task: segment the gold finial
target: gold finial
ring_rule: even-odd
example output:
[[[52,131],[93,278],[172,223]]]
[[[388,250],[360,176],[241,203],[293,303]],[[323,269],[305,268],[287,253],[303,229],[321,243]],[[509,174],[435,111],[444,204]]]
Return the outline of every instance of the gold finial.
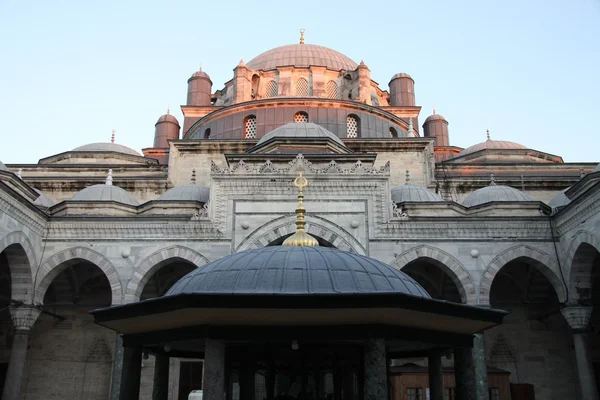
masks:
[[[116,132],[113,128],[111,138],[111,143],[114,143],[115,139],[115,134]]]
[[[305,29],[301,29],[300,32],[300,44],[304,44],[304,35]]]
[[[303,175],[302,171],[299,171],[299,174],[294,181],[294,185],[298,188],[298,205],[296,209],[297,218],[296,221],[296,232],[285,240],[283,243],[284,246],[319,246],[318,241],[312,236],[305,232],[304,228],[305,226],[305,210],[303,206],[303,188],[308,185],[308,181]]]

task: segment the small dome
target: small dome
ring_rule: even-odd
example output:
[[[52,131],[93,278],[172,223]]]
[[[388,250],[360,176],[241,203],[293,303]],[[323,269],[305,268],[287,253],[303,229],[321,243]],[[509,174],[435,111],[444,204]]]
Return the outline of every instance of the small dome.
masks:
[[[123,189],[116,186],[104,184],[98,184],[85,188],[78,192],[72,197],[71,201],[114,201],[125,204],[137,206],[138,202],[130,193]]]
[[[204,203],[208,202],[209,198],[209,188],[200,185],[194,184],[183,185],[174,187],[168,190],[160,196],[157,200],[160,201],[196,201]]]
[[[473,192],[463,200],[462,206],[471,207],[495,201],[516,202],[532,201],[531,198],[521,191],[511,187],[499,185],[491,185],[477,190]]]
[[[392,188],[392,201],[397,204],[403,202],[440,202],[444,200],[438,195],[422,187],[408,184]]]
[[[555,208],[563,207],[569,204],[571,201],[565,194],[565,192],[571,187],[568,187],[560,192],[553,198],[552,198],[548,204],[550,207]]]
[[[343,141],[333,133],[319,125],[314,123],[288,123],[273,130],[265,135],[258,141],[257,146],[258,146],[274,138],[328,138],[334,141],[343,147],[344,145]]]
[[[277,47],[267,51],[257,56],[247,63],[247,68],[253,70],[261,70],[266,71],[275,69],[278,67],[288,66],[299,67],[322,66],[330,70],[338,71],[345,70],[354,70],[359,66],[355,62],[348,57],[334,50],[320,46],[308,44],[294,44]]]
[[[240,252],[225,257],[194,270],[182,278],[169,289],[165,296],[201,293],[254,294],[296,295],[301,294],[332,294],[404,293],[424,298],[430,298],[429,294],[413,279],[397,269],[375,259],[331,248],[323,247],[272,246]]]
[[[397,73],[392,77],[390,81],[392,81],[396,79],[403,78],[408,78],[412,80],[412,78],[409,74],[405,73]]]
[[[167,122],[175,123],[178,127],[179,126],[179,122],[178,121],[174,116],[169,113],[162,115],[157,121],[155,125],[160,123]]]
[[[34,202],[34,204],[42,207],[46,207],[47,208],[52,206],[55,204],[53,200],[48,197],[48,196],[38,189],[34,188],[34,189],[39,195],[39,196]]]
[[[439,120],[448,122],[447,121],[442,115],[434,113],[428,117],[427,118],[424,123],[425,124],[429,122],[430,122]]]
[[[71,151],[84,152],[114,152],[137,156],[141,156],[141,154],[134,150],[128,147],[114,143],[93,143],[80,146]]]
[[[0,170],[6,171],[10,171],[9,170],[6,166],[5,164],[0,161]]]
[[[489,149],[527,149],[527,147],[520,144],[508,141],[501,141],[488,139],[488,140],[469,147],[463,150],[459,153],[457,157],[463,156],[469,154],[482,150]]]
[[[190,79],[205,78],[209,80],[210,80],[210,78],[208,74],[206,72],[202,71],[202,68],[199,69],[199,70],[195,72],[191,75]]]

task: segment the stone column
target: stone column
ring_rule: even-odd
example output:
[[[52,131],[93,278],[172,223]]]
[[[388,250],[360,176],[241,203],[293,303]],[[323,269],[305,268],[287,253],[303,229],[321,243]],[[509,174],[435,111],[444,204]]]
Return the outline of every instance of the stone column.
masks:
[[[598,400],[599,396],[591,356],[591,352],[589,347],[588,336],[589,323],[592,311],[592,307],[576,306],[561,308],[561,312],[567,321],[572,330],[576,361],[582,398],[588,400]]]
[[[441,352],[437,351],[434,351],[429,354],[428,359],[429,384],[430,392],[430,400],[444,400],[444,391]]]
[[[489,391],[487,371],[487,366],[485,357],[484,336],[481,332],[480,334],[474,334],[473,347],[472,351],[475,371],[475,377],[477,393],[477,400],[489,400]]]
[[[140,387],[142,352],[142,348],[139,346],[125,346],[123,349],[123,359],[119,400],[126,400],[139,399]]]
[[[203,400],[225,400],[225,346],[222,340],[213,339],[207,338],[205,344],[205,356],[203,370]]]
[[[162,354],[157,354],[155,357],[154,375],[153,384],[153,391],[152,400],[168,400],[169,369],[169,356]]]
[[[109,400],[118,400],[120,395],[120,390],[121,378],[123,366],[123,340],[122,335],[118,334],[117,333],[115,341],[115,348],[113,358],[112,372],[111,376],[110,391]]]
[[[19,399],[27,353],[28,339],[32,328],[40,313],[40,309],[32,305],[22,305],[18,306],[10,306],[10,313],[15,329],[10,358],[3,391],[2,399],[7,400],[17,400]]]
[[[387,362],[385,344],[385,339],[379,338],[370,338],[365,340],[364,355],[364,400],[388,400],[387,370]]]
[[[477,400],[477,390],[475,376],[475,369],[472,349],[468,347],[462,347],[460,348],[455,348],[454,351],[455,378],[456,384],[456,398],[463,400]]]

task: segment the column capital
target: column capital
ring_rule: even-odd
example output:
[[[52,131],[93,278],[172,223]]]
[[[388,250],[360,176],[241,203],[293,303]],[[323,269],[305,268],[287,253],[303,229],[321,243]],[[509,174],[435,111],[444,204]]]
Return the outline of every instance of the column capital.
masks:
[[[10,307],[11,318],[15,327],[16,331],[23,331],[28,332],[32,328],[38,317],[41,312],[41,306],[35,305],[21,304],[23,305],[14,305]]]
[[[590,320],[593,307],[589,306],[567,306],[560,310],[562,314],[566,320],[573,331],[580,331],[578,332],[586,331],[589,325]]]

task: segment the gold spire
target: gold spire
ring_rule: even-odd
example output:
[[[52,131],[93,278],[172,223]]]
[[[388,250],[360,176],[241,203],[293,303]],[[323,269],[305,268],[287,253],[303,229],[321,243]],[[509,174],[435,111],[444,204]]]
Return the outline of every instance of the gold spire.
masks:
[[[284,246],[319,246],[318,241],[312,236],[305,232],[304,228],[305,224],[305,218],[304,220],[305,211],[303,204],[303,188],[308,185],[308,181],[303,175],[302,171],[299,171],[298,177],[294,180],[294,184],[298,189],[298,206],[296,210],[297,217],[296,222],[296,232],[285,240],[283,243]]]
[[[301,29],[300,32],[300,44],[304,44],[304,35],[305,29]]]

